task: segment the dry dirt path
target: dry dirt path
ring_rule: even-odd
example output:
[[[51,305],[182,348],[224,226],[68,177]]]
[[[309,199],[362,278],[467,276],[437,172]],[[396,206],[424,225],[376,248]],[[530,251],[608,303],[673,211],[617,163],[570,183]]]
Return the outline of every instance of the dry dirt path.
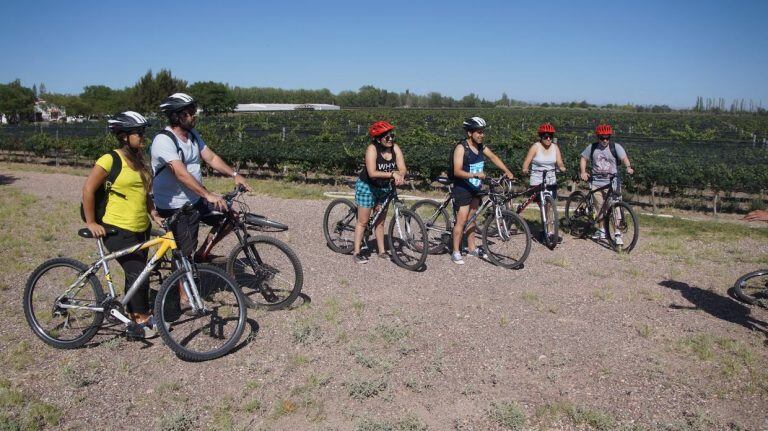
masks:
[[[102,332],[93,348],[57,352],[35,339],[24,321],[19,304],[26,273],[3,272],[0,310],[6,321],[1,339],[6,353],[22,343],[29,358],[23,367],[4,367],[0,374],[27,393],[61,407],[63,428],[156,427],[188,423],[195,427],[263,429],[386,429],[494,429],[504,422],[492,418],[508,403],[516,403],[527,416],[523,429],[599,428],[672,429],[723,429],[735,423],[750,430],[768,426],[768,347],[763,346],[768,312],[735,302],[724,293],[734,279],[755,266],[747,263],[680,262],[644,246],[648,231],[641,232],[640,246],[627,258],[589,241],[567,238],[553,252],[535,243],[523,270],[505,270],[471,257],[463,267],[452,264],[446,255],[429,257],[425,272],[412,273],[375,257],[368,265],[354,265],[351,258],[331,252],[324,243],[320,220],[328,201],[280,199],[254,195],[247,199],[253,210],[289,224],[291,230],[274,235],[290,244],[304,264],[306,302],[292,310],[276,312],[249,311],[252,328],[239,350],[219,360],[203,363],[182,363],[156,338],[143,345]],[[12,171],[5,186],[36,196],[44,209],[59,201],[76,209],[83,177]],[[57,245],[63,251],[92,246],[74,235],[78,220],[64,220]],[[768,253],[766,244],[747,240],[729,245],[735,253],[748,249]],[[694,240],[685,247],[707,247]]]

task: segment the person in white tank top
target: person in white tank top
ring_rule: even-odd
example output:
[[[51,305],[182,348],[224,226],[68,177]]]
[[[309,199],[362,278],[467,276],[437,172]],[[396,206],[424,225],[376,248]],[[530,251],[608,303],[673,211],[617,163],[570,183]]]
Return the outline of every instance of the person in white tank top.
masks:
[[[522,174],[530,174],[530,185],[533,186],[543,183],[544,171],[553,171],[556,167],[562,172],[566,171],[559,148],[553,141],[555,130],[553,126],[549,123],[544,123],[538,128],[539,140],[530,147],[522,166]],[[554,173],[547,173],[546,181],[547,185],[554,186],[553,193],[556,199],[556,178]]]

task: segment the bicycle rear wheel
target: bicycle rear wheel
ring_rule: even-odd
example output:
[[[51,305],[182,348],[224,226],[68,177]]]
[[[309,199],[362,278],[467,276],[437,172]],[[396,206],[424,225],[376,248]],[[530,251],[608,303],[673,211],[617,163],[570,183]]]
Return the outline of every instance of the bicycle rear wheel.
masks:
[[[429,254],[439,254],[447,251],[452,233],[448,214],[443,208],[441,211],[439,203],[431,200],[419,200],[409,209],[418,215],[424,223],[427,231],[428,239]]]
[[[516,212],[501,210],[501,217],[487,217],[482,235],[483,247],[490,261],[499,266],[510,269],[518,269],[522,267],[529,254],[531,246],[530,230],[526,222]]]
[[[84,309],[65,308],[61,305],[74,306],[98,306],[104,301],[104,295],[98,279],[92,275],[85,278],[75,287],[74,283],[90,267],[78,261],[66,258],[58,258],[46,261],[35,269],[27,280],[23,300],[23,307],[26,319],[33,332],[44,342],[56,348],[69,349],[80,347],[91,339],[97,332],[103,320],[103,312]]]
[[[411,271],[415,271],[421,269],[425,263],[428,253],[428,234],[423,222],[417,214],[408,209],[400,209],[398,215],[392,218],[390,222],[388,234],[388,246],[394,261],[400,266]]]
[[[247,244],[238,244],[232,249],[227,260],[227,273],[233,277],[237,284],[242,290],[249,308],[283,309],[291,305],[300,294],[303,284],[303,272],[300,260],[288,245],[274,238],[266,236],[257,236],[249,238]]]
[[[744,275],[738,279],[734,285],[733,290],[736,297],[742,301],[754,305],[760,305],[763,307],[768,307],[768,270],[759,270]]]
[[[353,248],[355,226],[357,222],[357,207],[353,202],[347,199],[340,198],[332,201],[325,210],[323,220],[323,232],[328,246],[334,251],[339,253],[348,254],[352,252]]]
[[[543,215],[545,213],[547,222],[543,225],[544,237],[544,241],[546,246],[551,249],[554,249],[558,243],[558,215],[556,202],[552,196],[546,195],[542,206]]]
[[[157,329],[163,340],[180,358],[192,361],[201,361],[213,359],[223,356],[235,347],[245,328],[247,313],[246,301],[242,293],[233,280],[219,267],[207,264],[197,264],[192,273],[204,307],[200,310],[193,310],[181,287],[182,283],[187,283],[187,272],[183,269],[177,270],[166,279],[156,297],[154,312],[158,322]]]
[[[606,230],[609,234],[611,245],[615,251],[620,252],[629,253],[635,246],[637,242],[639,234],[639,224],[633,209],[626,202],[618,202],[611,206],[606,222],[607,223]],[[618,238],[616,234],[620,234],[621,242]]]
[[[589,206],[586,196],[578,190],[571,194],[566,202],[565,209],[565,219],[571,235],[582,238],[588,235],[592,227],[592,221],[590,217]]]

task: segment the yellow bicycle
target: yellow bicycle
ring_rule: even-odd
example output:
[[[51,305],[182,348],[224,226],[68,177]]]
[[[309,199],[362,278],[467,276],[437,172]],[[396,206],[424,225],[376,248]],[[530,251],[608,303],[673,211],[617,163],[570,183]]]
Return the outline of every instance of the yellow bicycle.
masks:
[[[178,250],[170,228],[179,214],[189,209],[184,208],[167,220],[164,226],[166,232],[152,232],[157,236],[145,242],[106,255],[102,238],[96,240],[100,259],[90,265],[68,258],[57,258],[46,261],[34,270],[26,284],[23,301],[25,316],[32,330],[42,341],[56,348],[69,349],[80,347],[93,338],[98,331],[105,317],[114,323],[128,326],[136,324],[126,315],[125,307],[141,285],[168,255],[176,270],[163,281],[154,302],[154,314],[157,330],[165,343],[181,358],[194,361],[210,360],[224,355],[234,348],[245,328],[247,313],[246,300],[234,280],[221,269],[209,264],[193,264]],[[108,262],[127,254],[156,246],[157,248],[138,278],[122,297],[115,291]],[[101,270],[109,291],[105,296],[97,275]],[[84,238],[94,238],[86,228],[78,230],[78,235]],[[108,230],[107,234],[115,234],[115,229]]]

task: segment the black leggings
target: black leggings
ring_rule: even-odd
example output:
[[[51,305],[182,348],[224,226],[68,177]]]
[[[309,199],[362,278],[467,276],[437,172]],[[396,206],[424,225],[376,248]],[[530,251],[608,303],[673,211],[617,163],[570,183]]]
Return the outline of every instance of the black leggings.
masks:
[[[149,238],[149,229],[145,232],[133,232],[114,226],[105,224],[104,226],[108,228],[113,228],[117,230],[117,234],[109,235],[104,238],[104,243],[107,249],[112,252],[121,250],[145,241]],[[125,293],[131,287],[141,272],[146,266],[148,254],[148,250],[139,250],[116,259],[124,271],[125,275]],[[127,312],[146,314],[150,314],[149,297],[149,279],[147,278],[139,287],[137,291],[130,300],[127,307]]]

